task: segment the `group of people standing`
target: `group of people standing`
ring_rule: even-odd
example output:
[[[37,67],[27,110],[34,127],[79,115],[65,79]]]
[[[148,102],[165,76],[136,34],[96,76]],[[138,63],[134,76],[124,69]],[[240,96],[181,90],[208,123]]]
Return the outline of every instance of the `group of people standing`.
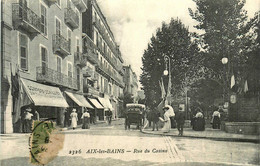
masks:
[[[81,117],[83,123],[82,124],[82,129],[89,129],[90,127],[91,119],[91,115],[89,110],[85,109],[85,110]],[[76,109],[73,109],[71,115],[70,113],[71,127],[74,131],[75,130],[77,126],[78,118],[78,114],[76,113]],[[107,116],[106,114],[107,119],[107,123],[110,125],[111,125],[112,115],[112,111],[109,109],[107,112]]]
[[[145,124],[143,129],[145,129],[147,125],[151,126],[151,122],[152,124],[152,131],[157,130],[158,132],[159,121],[163,122],[163,126],[162,131],[165,133],[169,132],[172,127],[174,121],[175,121],[177,125],[176,126],[179,132],[178,135],[181,136],[183,135],[183,130],[185,122],[185,112],[181,106],[178,110],[174,112],[172,107],[170,105],[166,105],[163,109],[163,114],[159,114],[161,113],[156,109],[150,110],[148,107],[148,111],[146,113],[147,123]],[[205,118],[202,110],[198,107],[195,111],[196,112],[192,115],[191,120],[192,129],[196,131],[201,131],[205,130]],[[220,123],[221,125],[220,116],[220,111],[216,109],[213,113],[211,122],[212,124],[213,129],[220,129]]]
[[[83,120],[82,129],[88,129],[90,128],[89,123],[90,125],[90,115],[88,110],[86,108],[83,114],[82,113],[81,119]],[[71,127],[74,131],[75,130],[77,126],[78,118],[78,114],[76,113],[76,109],[73,109],[71,115],[70,113]]]
[[[22,127],[21,129],[23,133],[30,133],[32,130],[32,124],[33,120],[40,120],[40,118],[39,114],[35,109],[34,111],[31,107],[27,107],[21,115]]]
[[[148,121],[147,122],[144,126],[145,129],[147,125],[152,122],[153,124],[153,131],[154,131],[156,127],[157,132],[158,131],[159,121],[163,122],[164,124],[162,131],[165,133],[170,132],[171,126],[173,119],[175,119],[177,124],[177,128],[179,132],[179,134],[177,135],[182,136],[183,134],[183,129],[185,121],[185,114],[183,109],[181,107],[176,113],[170,105],[166,105],[163,109],[163,114],[162,118],[161,115],[159,111],[157,110],[151,110],[147,113],[147,117]]]

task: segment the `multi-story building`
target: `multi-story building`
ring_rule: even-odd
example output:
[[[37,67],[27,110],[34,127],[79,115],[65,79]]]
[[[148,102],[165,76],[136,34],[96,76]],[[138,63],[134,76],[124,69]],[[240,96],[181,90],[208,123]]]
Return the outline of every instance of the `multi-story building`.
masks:
[[[87,4],[86,0],[1,0],[2,9],[1,14],[2,19],[1,38],[1,93],[1,133],[10,133],[14,130],[20,130],[15,127],[19,126],[19,121],[23,115],[23,110],[26,105],[38,110],[41,118],[56,118],[57,124],[62,124],[66,118],[65,111],[70,111],[64,108],[76,108],[81,113],[83,107],[91,107],[82,94],[83,90],[82,67],[87,66],[85,61],[79,63],[78,58],[82,56],[82,12],[87,11]]]
[[[108,109],[112,109],[113,114],[113,118],[118,117],[118,113],[120,102],[119,97],[123,95],[123,90],[124,86],[123,77],[122,67],[123,61],[119,47],[115,41],[113,34],[106,20],[106,19],[98,5],[96,0],[88,0],[88,7],[87,11],[83,13],[82,17],[82,21],[83,42],[83,54],[84,58],[88,60],[87,69],[82,71],[85,73],[84,78],[84,91],[88,96],[92,96],[98,98],[100,102],[104,107],[104,111]],[[102,112],[98,112],[100,120],[105,114],[105,112],[100,111]]]
[[[127,93],[132,95],[134,103],[135,102],[137,102],[138,95],[137,91],[138,93],[138,80],[136,75],[133,71],[131,67],[131,65],[127,65],[129,66],[123,66],[124,76],[124,80],[125,84],[124,93]]]

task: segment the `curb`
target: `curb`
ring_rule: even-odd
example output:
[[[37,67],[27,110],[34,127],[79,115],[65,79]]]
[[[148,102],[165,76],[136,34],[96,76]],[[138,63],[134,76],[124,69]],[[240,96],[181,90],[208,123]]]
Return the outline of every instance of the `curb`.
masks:
[[[184,135],[180,137],[180,136],[167,133],[154,133],[147,131],[142,131],[144,130],[140,131],[145,134],[157,135],[166,136],[170,136],[180,138],[194,138],[207,139],[221,141],[239,142],[247,142],[256,143],[260,143],[260,139],[256,139],[240,138],[230,138],[216,137],[212,137],[200,136]]]

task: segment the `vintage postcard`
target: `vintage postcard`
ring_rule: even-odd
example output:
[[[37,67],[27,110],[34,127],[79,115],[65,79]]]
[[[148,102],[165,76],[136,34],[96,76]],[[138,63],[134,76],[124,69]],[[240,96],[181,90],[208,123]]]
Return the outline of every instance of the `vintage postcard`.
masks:
[[[231,166],[260,165],[260,55],[260,28],[260,0],[110,0],[1,0],[1,87],[0,166],[29,166],[33,165],[60,166],[125,166],[167,165],[180,166]]]

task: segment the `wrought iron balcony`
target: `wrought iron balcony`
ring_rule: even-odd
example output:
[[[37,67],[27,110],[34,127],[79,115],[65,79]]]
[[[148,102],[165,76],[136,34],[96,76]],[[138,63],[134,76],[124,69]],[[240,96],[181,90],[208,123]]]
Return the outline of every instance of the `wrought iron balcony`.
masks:
[[[84,56],[81,52],[75,52],[74,55],[74,60],[75,64],[82,68],[83,67],[85,67],[86,66],[87,58],[85,57]]]
[[[87,36],[84,40],[85,45],[84,43],[83,54],[83,56],[87,58],[90,62],[94,64],[98,64],[99,60],[98,59],[98,55],[96,50],[97,48],[90,38],[88,37]]]
[[[72,0],[72,1],[76,7],[81,11],[79,12],[85,12],[87,9],[87,0]]]
[[[70,77],[66,75],[52,69],[45,67],[37,67],[36,70],[36,77],[37,81],[51,84],[65,87],[77,90],[79,89],[78,84],[78,80],[72,77]]]
[[[65,23],[73,29],[77,29],[79,26],[79,17],[77,13],[71,8],[65,8],[65,15],[64,20],[65,18]]]
[[[70,54],[70,47],[71,45],[69,41],[61,35],[54,34],[52,37],[53,41],[53,52],[55,53],[59,53],[66,56]]]
[[[13,22],[15,29],[18,29],[20,27],[31,33],[40,33],[40,21],[41,21],[39,16],[24,4],[20,3],[13,3],[12,6],[12,16]]]
[[[55,4],[57,1],[58,0],[45,0],[48,4],[49,5]]]
[[[87,86],[84,86],[83,91],[83,93],[87,93],[88,95],[92,95],[99,96],[99,91],[95,88],[89,85],[85,85]]]

